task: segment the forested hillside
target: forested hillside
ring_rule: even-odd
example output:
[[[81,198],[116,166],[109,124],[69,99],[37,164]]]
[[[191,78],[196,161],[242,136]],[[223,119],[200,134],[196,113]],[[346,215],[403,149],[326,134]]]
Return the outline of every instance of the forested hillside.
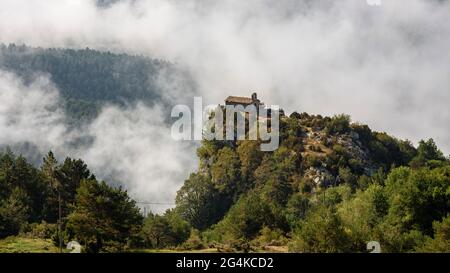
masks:
[[[281,147],[273,152],[260,152],[258,141],[204,141],[198,152],[200,163],[198,171],[191,174],[177,194],[176,207],[161,215],[151,213],[144,218],[126,192],[97,180],[83,161],[68,158],[59,164],[51,152],[44,159],[40,168],[33,167],[22,157],[9,152],[0,155],[0,237],[17,236],[24,238],[52,240],[58,247],[58,205],[61,200],[61,231],[63,244],[76,239],[86,252],[141,251],[148,249],[171,249],[179,251],[206,249],[218,251],[281,251],[304,252],[365,252],[367,241],[379,241],[383,252],[448,252],[450,248],[450,162],[436,146],[433,140],[421,141],[417,148],[407,141],[399,140],[384,133],[375,132],[365,125],[351,123],[349,116],[326,117],[294,113],[289,116],[281,116]]]
[[[421,141],[417,149],[408,141],[399,140],[384,133],[374,132],[366,125],[352,124],[346,115],[326,117],[295,113],[281,118],[281,147],[271,154],[259,151],[259,143],[252,141],[229,142],[221,141],[205,141],[197,153],[201,162],[198,172],[191,174],[178,193],[176,210],[191,226],[199,231],[203,242],[212,245],[227,246],[235,250],[252,251],[262,248],[268,250],[275,246],[288,246],[289,251],[300,252],[364,252],[368,241],[379,241],[384,252],[435,251],[449,251],[450,168],[449,161],[436,146],[433,140]],[[155,220],[145,223],[154,231],[160,229]],[[169,240],[155,245],[161,247],[174,244]]]
[[[19,76],[26,83],[30,83],[37,75],[48,75],[52,83],[56,85],[65,102],[65,108],[70,117],[76,120],[88,120],[95,117],[100,107],[106,103],[111,103],[120,105],[140,101],[151,104],[161,102],[164,90],[161,86],[161,81],[168,81],[172,78],[182,79],[186,90],[190,90],[189,76],[174,65],[166,61],[153,59],[141,56],[134,56],[123,54],[116,54],[88,49],[79,50],[67,49],[52,49],[32,48],[23,45],[19,46],[12,44],[8,45],[0,44],[0,69],[12,72]]]

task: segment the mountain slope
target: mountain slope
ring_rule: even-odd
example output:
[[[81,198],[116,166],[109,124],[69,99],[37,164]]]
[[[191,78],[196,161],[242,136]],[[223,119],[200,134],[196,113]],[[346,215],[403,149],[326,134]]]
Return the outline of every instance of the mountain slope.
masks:
[[[436,146],[433,140],[421,141],[417,149],[409,141],[399,140],[385,133],[375,132],[365,125],[350,123],[350,116],[342,115],[331,117],[294,113],[289,116],[281,116],[280,127],[280,146],[275,152],[260,152],[259,143],[254,141],[204,141],[198,152],[200,168],[188,178],[178,193],[176,211],[195,228],[202,230],[203,239],[212,244],[223,244],[231,246],[236,250],[250,251],[255,248],[289,244],[290,251],[311,252],[356,252],[365,251],[367,242],[373,240],[382,241],[384,250],[396,252],[411,251],[422,244],[427,236],[433,236],[433,222],[443,220],[449,211],[450,169],[449,161]]]
[[[13,44],[7,46],[0,44],[0,69],[12,72],[18,76],[26,83],[30,83],[38,75],[48,75],[60,92],[65,101],[67,113],[74,119],[91,119],[95,117],[101,105],[111,103],[121,105],[138,101],[142,101],[150,104],[162,102],[165,90],[161,85],[163,81],[169,81],[174,78],[181,79],[187,91],[192,86],[188,74],[182,71],[174,65],[168,62],[140,56],[134,56],[123,54],[116,54],[88,49],[79,50],[65,49],[52,49],[33,48],[25,46],[17,46]]]

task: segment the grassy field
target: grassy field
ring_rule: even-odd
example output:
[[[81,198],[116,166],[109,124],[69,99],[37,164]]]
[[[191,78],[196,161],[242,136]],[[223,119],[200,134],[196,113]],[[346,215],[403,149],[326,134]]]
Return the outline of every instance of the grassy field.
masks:
[[[59,252],[57,247],[53,245],[53,243],[51,240],[37,239],[22,237],[18,237],[14,236],[10,237],[0,240],[0,253],[57,253]]]
[[[215,248],[206,248],[208,249],[194,250],[190,250],[182,251],[170,249],[137,249],[130,252],[137,253],[181,253],[179,252],[188,253],[218,253],[218,250]]]
[[[206,249],[194,250],[185,250],[179,251],[181,250],[167,249],[136,249],[130,252],[137,253],[181,253],[179,252],[186,253],[215,253],[226,252],[228,251],[220,250],[217,248],[204,248]],[[265,246],[267,247],[257,249],[252,251],[253,252],[264,253],[287,253],[288,251],[288,247],[286,246]]]
[[[0,241],[0,253],[58,253],[59,251],[57,247],[53,243],[51,240],[47,240],[41,239],[31,238],[16,236],[11,236]],[[134,249],[125,252],[138,253],[177,253],[181,252],[186,253],[216,253],[221,252],[216,248],[205,248],[207,249],[193,250],[187,250],[183,251],[171,249]],[[283,246],[278,247],[276,246],[270,246],[263,249],[260,249],[256,252],[269,252],[273,253],[282,252],[287,252],[287,247]],[[64,252],[69,252],[67,249],[63,249]]]

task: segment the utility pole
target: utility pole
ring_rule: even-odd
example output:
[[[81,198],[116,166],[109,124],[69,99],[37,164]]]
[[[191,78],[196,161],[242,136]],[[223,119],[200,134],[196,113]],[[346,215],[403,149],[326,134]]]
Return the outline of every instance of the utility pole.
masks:
[[[59,246],[59,253],[62,253],[63,238],[62,237],[62,214],[61,197],[61,193],[59,189],[58,190],[58,202],[59,210],[58,208],[59,213],[58,220],[58,228]]]

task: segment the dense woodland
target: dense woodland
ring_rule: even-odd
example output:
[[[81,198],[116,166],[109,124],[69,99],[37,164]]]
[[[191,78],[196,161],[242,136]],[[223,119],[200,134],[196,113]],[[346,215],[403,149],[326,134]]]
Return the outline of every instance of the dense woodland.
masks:
[[[286,247],[293,252],[366,252],[367,241],[380,241],[383,252],[450,252],[450,162],[436,146],[433,140],[421,141],[417,148],[407,141],[398,140],[384,133],[375,132],[365,125],[351,123],[349,116],[341,115],[332,118],[294,113],[289,116],[281,116],[281,147],[273,152],[261,152],[257,141],[204,141],[198,152],[200,163],[198,171],[190,175],[178,192],[176,199],[176,207],[161,215],[151,214],[144,218],[134,202],[123,189],[111,187],[95,178],[83,161],[68,158],[59,164],[51,152],[44,158],[40,168],[35,168],[23,157],[8,151],[0,155],[0,238],[16,235],[53,239],[58,246],[58,204],[61,199],[61,232],[64,244],[74,239],[80,242],[86,252],[135,251],[151,248],[171,248],[179,251],[206,248],[215,248],[221,251],[252,251],[269,250],[275,246]]]
[[[0,44],[0,69],[12,72],[23,80],[25,84],[30,83],[38,76],[49,76],[51,81],[58,89],[63,99],[67,113],[72,122],[90,120],[96,117],[101,106],[107,104],[125,105],[139,101],[150,104],[156,103],[164,103],[163,94],[165,90],[161,82],[168,81],[175,79],[183,84],[188,91],[192,88],[192,83],[188,74],[175,65],[163,60],[151,59],[147,57],[98,51],[87,48],[82,50],[68,49],[44,49],[12,44],[8,45]]]
[[[230,246],[237,250],[250,251],[272,245],[289,245],[289,251],[300,252],[364,252],[368,241],[379,241],[385,252],[434,251],[449,251],[450,168],[449,161],[436,146],[433,140],[421,141],[417,149],[410,142],[396,139],[384,133],[374,132],[366,125],[351,124],[349,116],[341,115],[332,118],[294,113],[287,117],[282,117],[280,130],[281,147],[273,153],[260,152],[258,143],[253,141],[230,142],[206,141],[198,151],[200,170],[190,176],[178,193],[176,211],[194,228],[200,231],[201,242]]]

